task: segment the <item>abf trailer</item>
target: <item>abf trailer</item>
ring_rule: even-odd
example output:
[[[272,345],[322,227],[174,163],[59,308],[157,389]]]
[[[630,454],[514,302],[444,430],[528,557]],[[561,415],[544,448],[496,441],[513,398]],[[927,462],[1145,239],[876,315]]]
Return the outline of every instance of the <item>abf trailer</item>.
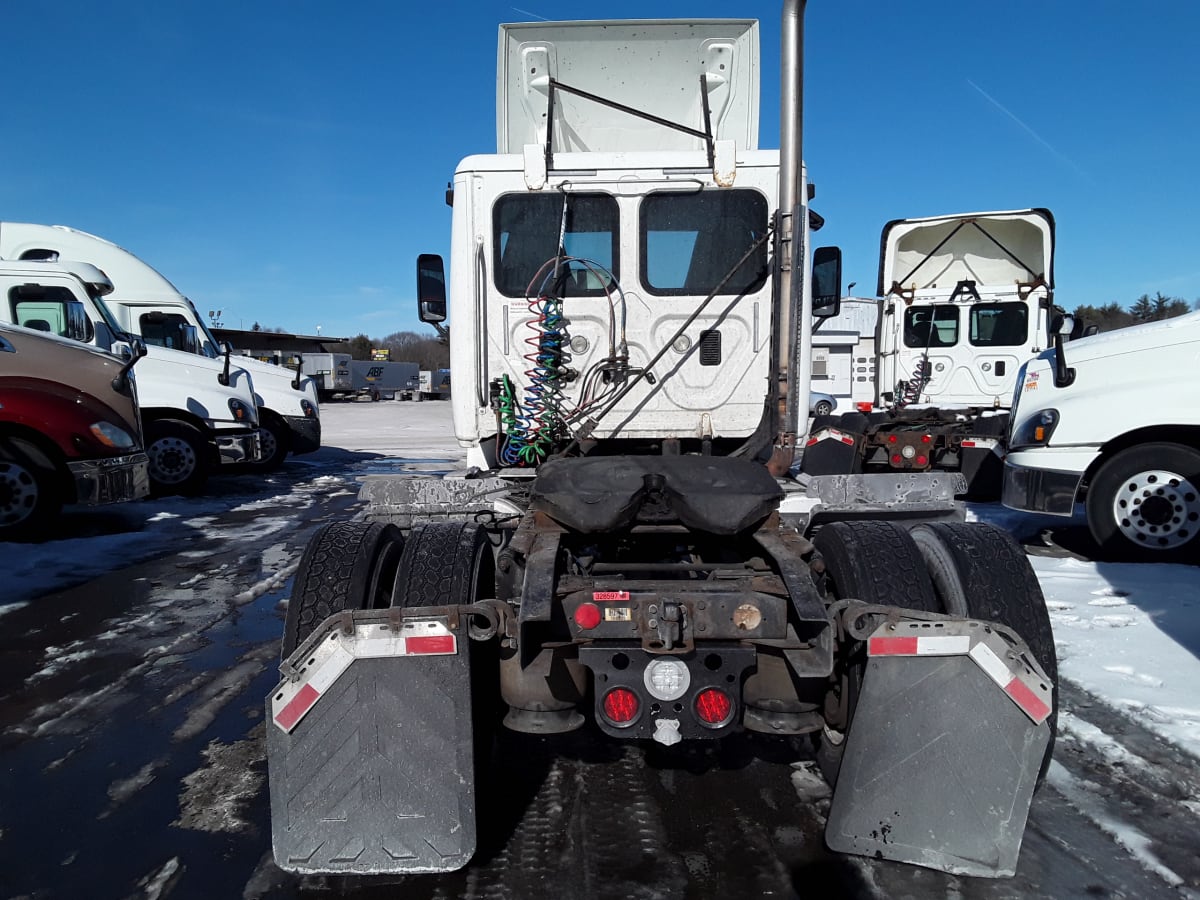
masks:
[[[796,478],[790,472],[808,400],[812,315],[837,311],[841,251],[818,248],[809,278],[810,196],[800,150],[801,3],[789,0],[783,13],[782,150],[758,150],[758,22],[751,20],[536,23],[499,28],[498,153],[464,158],[454,175],[449,295],[441,257],[418,259],[418,302],[424,323],[450,321],[454,429],[472,468],[453,477],[367,477],[367,521],[328,523],[315,533],[298,568],[286,617],[281,680],[266,701],[274,859],[291,872],[442,872],[467,865],[476,849],[477,777],[512,778],[489,770],[492,726],[556,738],[579,729],[605,742],[710,743],[744,732],[813,737],[834,790],[825,838],[832,849],[972,874],[1012,874],[1033,792],[1049,763],[1054,731],[1056,659],[1045,602],[1022,550],[1000,529],[955,521],[959,475],[914,473]]]

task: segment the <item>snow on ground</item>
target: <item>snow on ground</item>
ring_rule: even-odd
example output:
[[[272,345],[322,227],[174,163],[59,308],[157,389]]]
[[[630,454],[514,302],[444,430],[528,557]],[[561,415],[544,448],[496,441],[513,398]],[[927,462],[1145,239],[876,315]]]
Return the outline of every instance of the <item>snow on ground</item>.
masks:
[[[356,475],[390,471],[435,471],[462,467],[465,455],[452,436],[449,403],[327,404],[322,410],[325,446],[317,454],[291,459],[288,467],[311,466],[312,478],[278,482],[278,490],[266,490],[249,476],[221,480],[223,496],[192,499],[175,498],[127,504],[119,512],[135,530],[28,545],[0,542],[0,616],[34,602],[38,595],[177,549],[181,540],[217,534],[214,523],[229,511],[251,512],[260,507],[285,506],[289,513],[238,526],[256,531],[286,529],[289,522],[302,519],[317,493],[354,492]],[[1200,566],[1099,563],[1037,555],[1030,558],[1049,604],[1062,676],[1128,713],[1148,728],[1200,758],[1200,574]],[[1032,538],[1049,525],[1061,526],[1064,520],[1025,516],[994,505],[972,505],[969,518],[997,523],[1022,539]],[[291,572],[282,569],[275,577],[286,578]]]

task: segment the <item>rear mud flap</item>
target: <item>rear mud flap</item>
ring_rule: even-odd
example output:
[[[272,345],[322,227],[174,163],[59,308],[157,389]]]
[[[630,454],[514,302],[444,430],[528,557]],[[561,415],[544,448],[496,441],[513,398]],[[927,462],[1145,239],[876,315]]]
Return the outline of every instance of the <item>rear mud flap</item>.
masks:
[[[836,785],[826,829],[826,843],[835,851],[905,862],[959,874],[996,877],[1013,875],[1037,778],[1049,740],[1050,684],[1022,652],[1004,641],[983,622],[960,622],[939,627],[932,638],[929,623],[901,623],[882,627],[871,639],[871,651]]]
[[[441,615],[401,619],[394,611],[367,611],[330,617],[281,668],[291,673],[267,699],[267,744],[274,857],[279,867],[292,872],[372,874],[451,871],[465,866],[475,851],[475,797],[469,649],[465,620]]]

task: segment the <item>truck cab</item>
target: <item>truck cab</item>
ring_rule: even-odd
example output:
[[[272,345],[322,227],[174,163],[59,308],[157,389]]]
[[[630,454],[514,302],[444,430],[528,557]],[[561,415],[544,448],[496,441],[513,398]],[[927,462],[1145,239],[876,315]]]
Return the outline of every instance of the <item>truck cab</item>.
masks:
[[[1053,306],[1054,220],[1048,209],[1028,209],[960,214],[889,222],[882,231],[878,289],[881,304],[876,335],[876,379],[874,403],[864,408],[815,421],[801,461],[803,472],[814,476],[863,473],[960,472],[966,480],[966,497],[992,501],[1000,498],[1005,434],[1018,370],[1025,361],[1049,345],[1051,324],[1060,311]]]
[[[1029,361],[1019,370],[1004,472],[1003,503],[1009,508],[1070,518],[1082,502],[1089,530],[1100,551],[1109,558],[1192,562],[1200,542],[1200,404],[1196,400],[1195,375],[1200,358],[1200,311],[1178,317],[1121,329],[1065,343],[1060,333],[1053,346]]]
[[[0,541],[37,539],[52,536],[56,518],[62,506],[89,506],[138,500],[149,493],[148,459],[142,448],[135,375],[129,362],[42,329],[0,324]],[[43,321],[53,323],[64,306],[45,308]],[[81,314],[74,323],[58,322],[66,331],[84,326]]]
[[[244,369],[168,347],[145,346],[146,358],[139,363],[141,379],[140,411],[149,459],[152,490],[158,494],[200,492],[210,471],[259,458],[258,422],[251,378]],[[0,260],[0,320],[70,337],[111,353],[126,354],[140,341],[128,335],[101,298],[112,291],[112,283],[102,271],[89,263],[30,260]]]
[[[188,298],[155,269],[125,249],[105,239],[67,226],[4,222],[0,224],[0,255],[12,258],[85,260],[101,268],[113,283],[113,290],[103,300],[121,327],[130,334],[140,335],[147,344],[201,356],[219,365],[230,349],[216,340]],[[305,454],[319,449],[321,436],[317,388],[310,378],[252,358],[238,357],[235,365],[250,374],[259,423],[260,456],[247,461],[254,470],[271,471],[278,469],[290,454]]]
[[[883,230],[878,292],[883,299],[878,335],[877,408],[923,405],[945,408],[1009,409],[1019,367],[1048,346],[1053,284],[1054,219],[1047,209],[1032,209],[899,220],[887,224]]]

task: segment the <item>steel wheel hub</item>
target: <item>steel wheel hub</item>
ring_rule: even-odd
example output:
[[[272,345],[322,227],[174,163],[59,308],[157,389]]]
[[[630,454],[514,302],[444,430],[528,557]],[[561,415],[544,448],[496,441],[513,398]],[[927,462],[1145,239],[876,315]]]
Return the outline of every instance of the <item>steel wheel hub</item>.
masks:
[[[32,474],[25,468],[15,463],[0,461],[0,525],[13,525],[25,519],[36,507],[38,496],[38,485]]]
[[[1200,491],[1187,479],[1174,472],[1162,470],[1148,470],[1127,478],[1115,495],[1113,505],[1114,517],[1122,534],[1136,545],[1163,550],[1174,549],[1190,541],[1200,529]]]
[[[197,462],[196,454],[188,442],[174,437],[166,437],[153,442],[148,453],[153,474],[161,482],[175,484],[186,480],[196,468]]]

